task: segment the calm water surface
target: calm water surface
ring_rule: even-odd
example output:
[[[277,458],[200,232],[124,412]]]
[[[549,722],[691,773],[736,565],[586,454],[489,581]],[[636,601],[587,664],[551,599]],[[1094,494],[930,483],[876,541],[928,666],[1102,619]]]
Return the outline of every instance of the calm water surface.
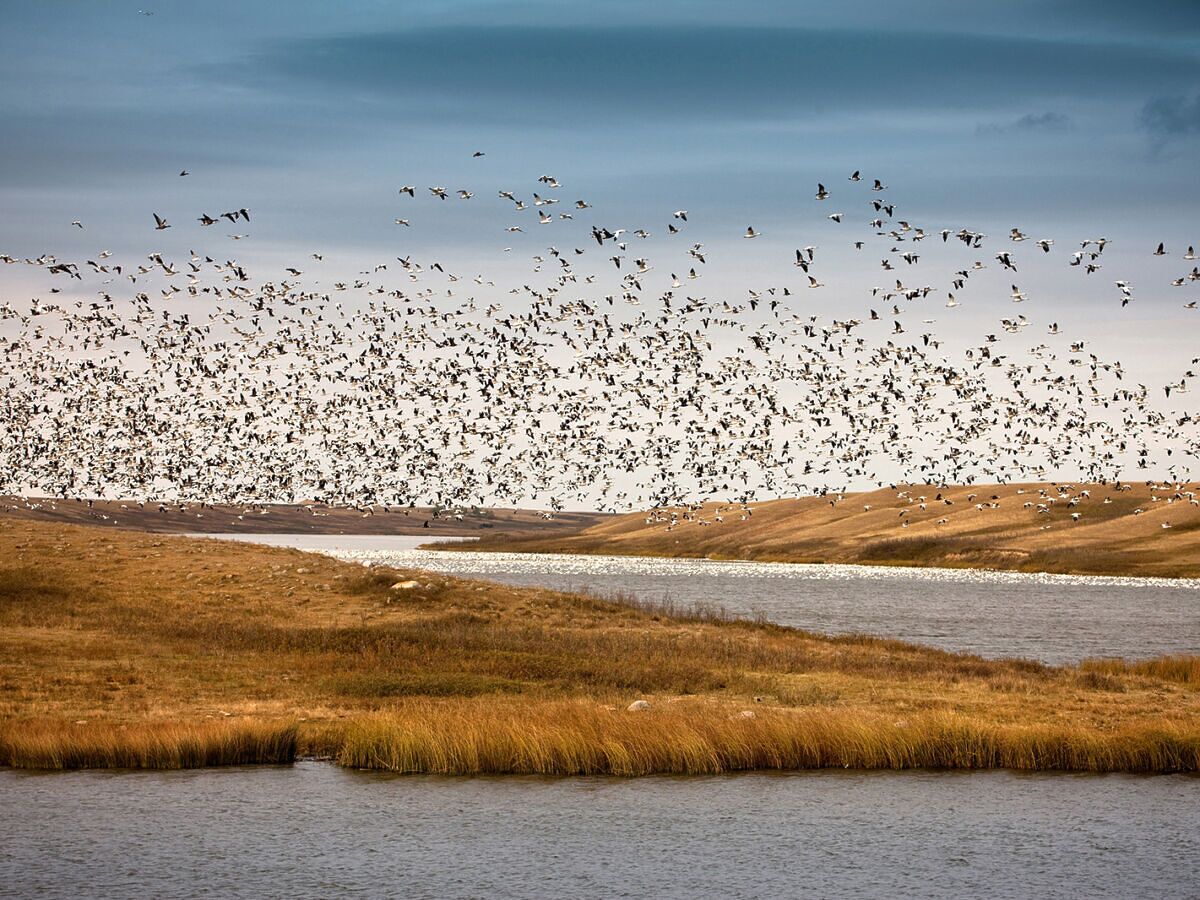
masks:
[[[1,771],[0,895],[70,897],[554,897],[1137,897],[1195,898],[1200,890],[1200,779],[1184,777],[1017,775],[1010,773],[810,773],[703,778],[579,779],[397,777],[343,770],[329,764],[308,762],[289,767],[156,773],[74,773],[46,775]]]
[[[237,538],[329,553],[344,558],[564,590],[586,590],[607,596],[627,594],[646,600],[722,606],[737,614],[760,615],[772,621],[828,633],[871,633],[989,656],[1024,656],[1055,664],[1096,656],[1146,657],[1170,653],[1200,653],[1200,579],[1175,580],[1044,575],[963,570],[788,564],[594,556],[421,551],[415,548],[428,538],[307,535],[244,535]]]

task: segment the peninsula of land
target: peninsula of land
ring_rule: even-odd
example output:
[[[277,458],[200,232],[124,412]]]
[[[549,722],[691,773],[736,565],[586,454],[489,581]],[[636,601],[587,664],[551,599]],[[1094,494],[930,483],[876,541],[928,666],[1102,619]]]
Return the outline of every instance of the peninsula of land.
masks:
[[[709,504],[624,514],[569,531],[540,534],[486,536],[469,550],[704,558],[802,563],[839,563],[966,568],[1118,576],[1200,577],[1200,486],[1165,484],[1043,484],[951,486],[903,485],[874,491],[747,504]]]
[[[1139,661],[1094,660],[1063,667],[958,654],[872,637],[827,637],[778,626],[382,567],[370,568],[289,549],[0,517],[0,765],[37,768],[162,767],[288,762],[300,754],[330,757],[343,765],[405,772],[586,774],[713,773],[753,769],[951,767],[1164,772],[1200,769],[1200,658],[1181,656]]]

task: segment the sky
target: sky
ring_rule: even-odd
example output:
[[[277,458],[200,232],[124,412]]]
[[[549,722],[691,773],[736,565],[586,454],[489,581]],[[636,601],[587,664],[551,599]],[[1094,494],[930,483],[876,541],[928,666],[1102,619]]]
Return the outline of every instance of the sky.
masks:
[[[393,204],[397,180],[479,178],[469,152],[484,148],[491,179],[536,177],[543,170],[635,213],[687,201],[713,218],[785,220],[818,180],[829,182],[854,168],[881,174],[934,217],[1026,222],[1033,228],[1183,231],[1195,220],[1184,195],[1194,186],[1200,139],[1200,17],[1193,2],[1012,2],[997,6],[956,2],[876,3],[544,2],[161,2],[144,5],[105,2],[0,3],[6,27],[0,33],[0,199],[7,210],[0,243],[9,247],[58,238],[62,215],[100,217],[117,232],[128,216],[143,225],[145,202],[183,206],[189,191],[213,202],[263,198],[264,212],[303,217],[277,239],[364,242],[378,238],[371,200]],[[179,184],[163,178],[186,166],[196,180]]]
[[[109,2],[0,3],[6,27],[0,33],[0,202],[6,210],[0,242],[10,252],[55,245],[71,220],[86,216],[114,240],[142,241],[147,207],[253,202],[268,218],[272,239],[367,246],[390,239],[377,212],[394,210],[396,182],[482,180],[470,152],[485,149],[488,181],[530,180],[544,171],[635,216],[687,204],[711,220],[786,222],[817,181],[831,182],[853,169],[880,174],[929,217],[1087,233],[1184,235],[1195,219],[1188,197],[1200,152],[1200,17],[1193,2],[1012,2],[999,6],[929,1],[907,4],[864,3],[556,2],[147,2],[147,6]],[[448,234],[434,230],[405,239],[444,243]],[[169,180],[181,167],[194,173],[190,183]]]
[[[1200,313],[1182,309],[1200,288],[1173,289],[1150,251],[1161,240],[1177,251],[1200,242],[1195,203],[1200,157],[1200,11],[1193,0],[1019,0],[998,4],[919,0],[911,3],[837,2],[505,2],[474,0],[347,2],[21,2],[1,1],[0,16],[0,251],[16,257],[181,250],[216,238],[193,225],[197,212],[251,207],[249,238],[217,251],[274,270],[320,251],[330,280],[400,255],[442,259],[501,280],[521,277],[516,251],[544,249],[543,236],[505,235],[511,214],[495,189],[537,190],[537,175],[554,173],[570,198],[588,198],[596,222],[664,230],[673,210],[688,208],[690,225],[717,261],[706,290],[738,296],[787,276],[793,247],[816,243],[837,274],[811,308],[833,314],[886,276],[843,241],[835,246],[812,197],[817,181],[832,185],[837,206],[851,170],[882,179],[907,216],[927,229],[968,227],[1002,240],[1012,226],[1056,241],[1056,256],[1035,262],[1033,298],[1021,311],[1039,321],[1077,321],[1078,332],[1151,382],[1169,379],[1200,345]],[[1015,311],[1004,304],[1010,279],[994,271],[995,302],[968,304],[942,327],[972,332]],[[1104,275],[1088,280],[1064,265],[1069,250],[1098,235],[1109,238]],[[420,193],[429,185],[471,188],[480,200],[467,216]],[[0,291],[37,291],[30,272],[0,271]],[[1119,277],[1136,285],[1138,302],[1122,310],[1111,282]],[[150,212],[163,213],[177,227],[156,235]],[[749,223],[764,234],[750,246],[739,238]],[[418,203],[397,195],[401,184],[418,185]]]

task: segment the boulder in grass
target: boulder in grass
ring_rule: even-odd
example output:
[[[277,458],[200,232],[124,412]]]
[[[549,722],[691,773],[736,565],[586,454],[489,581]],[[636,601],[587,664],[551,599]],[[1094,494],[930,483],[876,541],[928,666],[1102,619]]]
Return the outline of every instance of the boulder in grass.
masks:
[[[638,711],[644,711],[650,709],[651,705],[648,701],[639,699],[630,704],[627,708],[627,711],[637,712]]]

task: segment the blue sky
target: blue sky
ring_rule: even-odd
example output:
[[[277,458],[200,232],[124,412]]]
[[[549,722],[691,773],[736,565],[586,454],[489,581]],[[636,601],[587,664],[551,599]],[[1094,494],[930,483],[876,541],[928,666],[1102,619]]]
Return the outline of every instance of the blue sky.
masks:
[[[18,256],[189,248],[201,237],[190,223],[198,213],[249,205],[256,216],[239,258],[276,267],[319,249],[348,272],[375,259],[410,253],[454,259],[478,271],[504,272],[501,186],[531,192],[543,171],[557,175],[567,193],[590,199],[600,221],[662,229],[670,211],[684,206],[715,258],[736,248],[740,264],[714,272],[708,288],[744,293],[746,274],[785,264],[793,247],[821,241],[846,280],[836,290],[857,291],[881,278],[843,246],[833,250],[811,205],[817,180],[840,186],[851,169],[884,179],[910,219],[927,227],[971,227],[1001,238],[1014,225],[1057,240],[1059,249],[1102,234],[1112,239],[1106,270],[1139,286],[1139,305],[1123,312],[1099,284],[1047,263],[1037,277],[1047,319],[1085,312],[1080,327],[1102,341],[1118,323],[1147,343],[1184,352],[1196,326],[1145,251],[1159,241],[1200,244],[1194,205],[1200,149],[1200,16],[1193,2],[866,3],[564,2],[184,2],[144,0],[143,5],[107,2],[4,3],[0,46],[0,250]],[[406,183],[478,190],[478,222],[432,204],[403,206],[395,187]],[[1121,356],[1156,366],[1163,355],[1132,342]],[[1010,308],[964,310],[962,322],[992,321]],[[147,227],[151,210],[179,223],[162,236]],[[737,239],[750,222],[765,233],[751,248]],[[415,226],[399,235],[391,219],[411,215]]]

